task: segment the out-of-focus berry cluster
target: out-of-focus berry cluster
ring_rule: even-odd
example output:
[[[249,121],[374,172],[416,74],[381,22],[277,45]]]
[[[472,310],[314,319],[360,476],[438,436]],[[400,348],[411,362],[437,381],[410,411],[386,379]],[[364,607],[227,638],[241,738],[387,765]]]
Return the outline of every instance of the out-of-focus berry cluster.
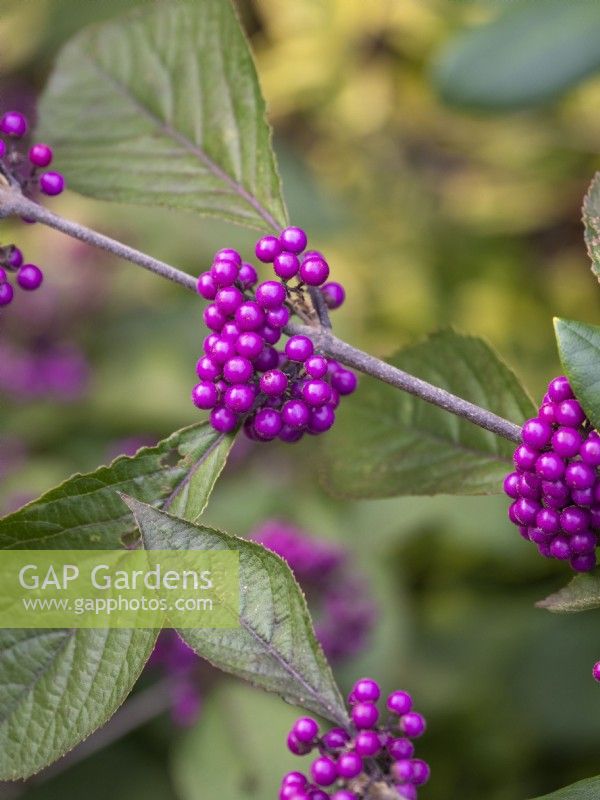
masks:
[[[396,797],[402,800],[416,800],[419,787],[428,781],[430,773],[429,765],[421,759],[414,758],[414,745],[412,740],[419,737],[426,731],[425,717],[413,710],[412,696],[403,691],[392,692],[386,699],[386,718],[382,721],[377,703],[381,694],[379,683],[367,677],[356,682],[349,697],[351,724],[349,728],[333,728],[321,734],[317,721],[309,717],[298,718],[288,736],[287,744],[290,751],[299,757],[315,751],[319,754],[311,763],[309,776],[297,771],[288,773],[283,777],[278,800],[361,800],[373,797]]]
[[[46,170],[53,160],[52,148],[44,143],[35,143],[31,145],[26,154],[20,145],[23,138],[27,135],[29,128],[28,121],[24,115],[15,111],[8,111],[0,119],[0,171],[5,181],[18,183],[23,193],[28,196],[34,196],[38,191],[49,196],[56,196],[65,189],[65,179],[60,173]],[[9,305],[14,297],[14,286],[26,291],[35,291],[43,283],[43,272],[37,265],[25,262],[23,254],[13,243],[0,248],[0,307]],[[14,273],[14,285],[9,279]]]
[[[504,491],[513,501],[509,509],[509,519],[518,527],[523,538],[534,543],[544,557],[568,561],[576,572],[592,571],[596,564],[596,550],[600,528],[600,479],[598,473],[600,462],[600,434],[592,428],[566,377],[560,376],[551,381],[537,416],[527,421],[522,427],[522,444],[515,450],[514,459],[516,470],[505,477]]]
[[[312,537],[307,533],[294,526],[279,520],[268,520],[249,536],[282,557],[288,564],[305,593],[314,621],[316,634],[329,660],[339,663],[360,653],[367,645],[371,631],[376,621],[377,611],[364,577],[356,568],[347,550],[340,545]]]
[[[277,279],[259,282],[256,270],[252,264],[243,261],[237,250],[224,249],[217,252],[210,270],[200,275],[197,286],[200,295],[212,303],[204,309],[204,322],[211,333],[204,339],[204,354],[197,363],[197,374],[200,381],[192,390],[192,399],[197,408],[210,410],[210,423],[219,432],[231,432],[243,421],[246,436],[257,441],[269,441],[277,438],[290,443],[298,441],[305,433],[316,435],[329,431],[335,420],[335,412],[341,397],[355,391],[357,381],[354,373],[316,351],[312,339],[303,335],[291,336],[279,352],[276,347],[292,314],[300,309],[309,310],[306,287],[315,287],[330,310],[338,308],[344,301],[344,290],[340,284],[328,281],[329,267],[321,252],[306,251],[307,239],[304,230],[289,226],[278,236],[265,236],[257,242],[255,250],[258,260],[272,264]]]

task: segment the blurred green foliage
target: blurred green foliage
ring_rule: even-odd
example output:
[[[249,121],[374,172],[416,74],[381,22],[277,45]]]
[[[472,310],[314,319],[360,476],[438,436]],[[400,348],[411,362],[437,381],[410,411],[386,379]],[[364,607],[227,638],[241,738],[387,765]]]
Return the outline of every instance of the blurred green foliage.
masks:
[[[551,316],[598,321],[600,292],[585,253],[580,222],[580,203],[600,159],[600,80],[591,77],[554,103],[484,117],[445,106],[431,82],[432,65],[458,33],[496,17],[497,4],[427,0],[295,0],[239,0],[274,126],[288,204],[294,221],[308,227],[348,290],[348,303],[335,315],[338,334],[381,356],[448,324],[491,341],[536,397],[558,369]],[[296,521],[316,534],[346,541],[370,575],[383,613],[370,651],[338,672],[344,687],[361,673],[381,676],[386,688],[409,687],[430,723],[419,750],[432,764],[433,779],[422,793],[423,800],[523,800],[598,772],[600,692],[590,675],[600,650],[595,614],[559,617],[534,608],[533,603],[566,582],[564,567],[544,563],[505,521],[506,505],[502,497],[407,499],[353,503],[331,500],[318,485],[314,440],[296,447],[239,445],[207,509],[206,522],[245,536],[263,518],[276,515]],[[3,242],[16,238],[29,258],[47,267],[46,285],[73,320],[58,336],[83,348],[92,370],[88,389],[72,403],[0,397],[1,436],[16,437],[26,450],[22,466],[0,476],[0,502],[4,508],[52,486],[71,472],[95,467],[131,437],[159,438],[198,418],[188,399],[203,334],[198,300],[132,267],[89,252],[42,227],[3,223]],[[29,105],[48,77],[55,49],[77,28],[133,3],[32,0],[0,5],[1,105]],[[52,207],[194,273],[205,267],[212,252],[225,244],[251,250],[253,233],[169,211],[96,203],[68,193]],[[96,785],[110,772],[112,796],[132,799],[178,797],[168,758],[179,739],[166,718],[22,796],[33,799],[93,797]],[[24,347],[39,346],[40,333],[32,343],[23,320],[41,316],[40,298],[19,297],[21,327],[2,315],[0,336]],[[93,311],[78,317],[68,299],[83,294],[98,301]],[[220,797],[218,786],[206,786],[206,800]]]

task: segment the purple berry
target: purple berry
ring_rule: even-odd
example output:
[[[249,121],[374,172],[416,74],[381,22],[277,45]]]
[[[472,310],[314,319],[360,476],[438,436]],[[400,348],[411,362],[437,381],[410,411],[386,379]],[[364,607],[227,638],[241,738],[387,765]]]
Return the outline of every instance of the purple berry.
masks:
[[[237,278],[244,289],[252,288],[258,280],[258,275],[254,267],[250,263],[244,262],[240,267]]]
[[[380,696],[381,692],[379,685],[377,682],[369,678],[364,678],[357,681],[354,685],[352,692],[357,702],[377,702]]]
[[[323,407],[312,409],[308,425],[308,430],[311,434],[318,435],[327,431],[332,427],[335,422],[335,412],[332,407],[328,405],[321,406]]]
[[[409,739],[403,738],[396,738],[389,741],[386,746],[389,753],[394,760],[410,759],[414,752],[414,744]]]
[[[264,345],[264,340],[256,331],[247,331],[239,334],[235,344],[238,354],[250,360],[254,360],[262,352]]]
[[[284,423],[295,430],[299,430],[305,428],[309,421],[310,417],[310,412],[306,404],[300,400],[293,399],[286,402],[283,406],[281,412],[282,419]]]
[[[299,275],[302,281],[309,286],[319,286],[325,282],[329,275],[329,267],[327,263],[323,258],[315,257],[308,257],[303,260],[300,266]]]
[[[65,185],[65,180],[62,174],[55,172],[47,172],[40,175],[39,182],[40,190],[45,194],[49,196],[56,196],[63,192]]]
[[[362,759],[358,753],[350,751],[343,753],[338,757],[337,766],[339,777],[346,779],[352,779],[359,775],[363,769],[363,764]]]
[[[305,755],[312,751],[312,746],[306,743],[300,742],[292,732],[289,732],[287,739],[287,747],[294,755],[301,756]]]
[[[219,394],[214,383],[207,381],[202,381],[195,386],[192,392],[192,400],[195,406],[200,409],[207,410],[212,408],[218,403]]]
[[[345,291],[342,285],[336,282],[330,282],[322,286],[321,289],[325,302],[329,309],[334,310],[340,307],[345,302]]]
[[[538,513],[541,509],[540,503],[534,500],[527,498],[520,498],[513,504],[514,514],[521,525],[530,525],[534,524]]]
[[[213,361],[209,356],[203,356],[197,361],[196,370],[197,374],[200,380],[207,381],[215,380],[220,375],[221,371],[220,366]]]
[[[291,785],[295,786],[304,787],[307,783],[307,779],[304,774],[296,771],[292,771],[283,776],[282,785]]]
[[[307,242],[307,236],[304,230],[298,227],[290,226],[283,230],[279,236],[279,240],[284,249],[294,254],[299,254],[305,249]]]
[[[552,437],[552,449],[562,458],[570,458],[578,454],[582,441],[582,437],[577,429],[569,427],[562,427],[557,430]]]
[[[211,333],[204,339],[203,346],[204,351],[206,355],[211,356],[214,348],[217,342],[219,342],[221,337],[216,333]]]
[[[320,407],[326,404],[331,399],[331,388],[328,383],[320,379],[312,379],[304,383],[302,387],[302,397],[309,406],[316,407]]]
[[[600,661],[595,663],[593,669],[592,673],[595,680],[599,682],[600,682]]]
[[[358,795],[351,791],[346,789],[342,789],[337,791],[332,795],[331,800],[359,800]]]
[[[531,473],[524,473],[519,476],[518,483],[518,495],[532,499],[539,499],[542,494],[542,482],[538,475]]]
[[[301,335],[297,335],[290,337],[285,346],[285,355],[292,361],[303,362],[311,356],[313,355],[314,349],[313,343],[308,337]]]
[[[371,728],[377,723],[379,716],[379,712],[376,705],[371,702],[359,702],[351,709],[351,716],[353,721],[357,728]]]
[[[573,397],[573,393],[568,380],[565,376],[559,376],[551,381],[548,387],[548,396],[551,401],[555,403],[559,403]]]
[[[579,453],[583,461],[587,464],[593,467],[596,467],[600,465],[600,437],[590,435],[580,447]]]
[[[265,315],[263,310],[255,301],[247,301],[238,308],[235,313],[235,320],[241,331],[255,331],[264,325]]]
[[[213,278],[214,282],[217,287],[221,288],[233,285],[238,275],[238,266],[233,260],[217,260],[211,265],[210,273]]]
[[[225,316],[214,303],[206,307],[203,312],[203,319],[206,326],[211,330],[219,333],[227,320]]]
[[[394,779],[402,783],[411,782],[413,773],[412,768],[412,761],[405,759],[396,761],[392,766],[391,773]]]
[[[573,489],[586,489],[593,486],[596,478],[595,471],[589,464],[577,461],[569,463],[565,471],[565,481],[568,486]]]
[[[597,544],[597,536],[590,531],[583,531],[572,536],[569,541],[571,552],[575,555],[583,554],[593,552]]]
[[[5,134],[17,138],[22,138],[27,133],[28,125],[26,117],[19,112],[13,111],[9,111],[4,114],[0,121],[0,131]]]
[[[312,742],[316,737],[319,730],[319,726],[315,720],[309,717],[304,717],[297,720],[292,728],[292,732],[298,740],[298,741],[306,743]]]
[[[219,338],[211,347],[209,355],[216,364],[221,365],[235,356],[235,347],[232,341]]]
[[[421,714],[414,712],[410,712],[400,717],[400,728],[409,738],[418,738],[426,731],[426,723],[424,718]]]
[[[563,536],[556,536],[551,540],[549,551],[551,556],[559,560],[566,560],[570,558],[572,554],[571,553],[568,539]]]
[[[406,714],[412,709],[412,699],[411,695],[403,691],[395,691],[388,696],[386,703],[388,710],[399,716]]]
[[[22,251],[17,247],[13,245],[11,249],[6,262],[9,267],[13,269],[18,269],[23,263],[24,259]]]
[[[280,370],[274,369],[266,372],[261,376],[259,385],[261,391],[268,396],[280,396],[284,393],[288,385],[288,378],[286,374]]]
[[[338,767],[334,761],[327,756],[321,756],[321,757],[312,762],[310,770],[311,775],[315,783],[321,786],[328,786],[334,783],[338,776]]]
[[[547,534],[555,534],[559,532],[560,528],[560,520],[561,518],[559,514],[555,509],[543,508],[537,513],[536,520],[536,526]]]
[[[273,262],[275,258],[282,251],[282,245],[278,238],[274,236],[269,235],[263,237],[256,243],[255,250],[256,257],[262,262],[266,263]]]
[[[14,292],[12,287],[9,283],[5,282],[0,284],[0,306],[4,306],[9,304],[13,301]]]
[[[256,301],[262,308],[269,309],[273,309],[281,307],[287,297],[285,288],[281,283],[274,281],[266,281],[258,285],[256,292]]]
[[[241,384],[236,384],[227,388],[224,394],[224,402],[226,407],[237,413],[245,413],[251,409],[255,399],[256,393],[253,385]]]
[[[569,506],[563,510],[560,518],[561,526],[564,532],[570,535],[582,532],[588,528],[590,523],[590,516],[589,512],[576,506]]]
[[[339,394],[343,396],[351,394],[355,391],[358,382],[356,376],[352,371],[340,368],[331,375],[331,385]]]
[[[551,424],[555,424],[555,405],[552,403],[544,403],[540,408],[538,412],[538,417],[543,420]]]
[[[520,476],[518,472],[514,472],[508,474],[505,478],[503,484],[504,493],[513,499],[517,499],[520,495],[519,494],[519,480]]]
[[[555,419],[558,424],[570,427],[576,428],[583,423],[586,418],[585,414],[579,402],[575,399],[568,399],[558,404],[555,410]]]
[[[290,312],[286,306],[281,306],[280,308],[272,309],[267,312],[266,318],[267,324],[275,328],[283,329],[290,319]]]
[[[350,739],[349,735],[343,728],[332,728],[322,736],[322,743],[328,748],[332,750],[338,750],[344,748],[346,744]]]
[[[280,412],[274,409],[268,408],[262,408],[256,414],[253,423],[256,434],[261,440],[268,441],[276,438],[279,434],[283,424]]]
[[[284,251],[275,257],[274,262],[274,271],[282,280],[286,281],[294,277],[298,272],[300,265],[298,257],[294,253]]]
[[[35,143],[30,149],[28,155],[30,163],[37,167],[46,167],[50,165],[53,157],[53,152],[51,147],[46,144],[40,143]]]
[[[306,361],[304,365],[307,374],[313,378],[321,378],[327,374],[328,361],[325,357],[316,354],[309,357]]]
[[[525,422],[522,428],[522,438],[524,443],[536,449],[543,449],[549,442],[552,435],[552,426],[548,423],[538,418],[533,418]]]
[[[224,433],[230,432],[237,426],[237,415],[230,409],[224,406],[220,406],[212,410],[210,417],[210,422],[213,428],[219,432]]]
[[[517,469],[524,471],[531,470],[535,467],[536,461],[539,456],[539,452],[527,445],[523,444],[516,448],[513,456],[513,460]]]
[[[587,553],[573,556],[570,560],[570,564],[573,570],[577,572],[588,572],[594,569],[596,565],[596,557],[595,553]]]
[[[523,530],[527,532],[527,536],[522,538],[527,538],[531,541],[537,544],[543,544],[548,543],[551,539],[553,535],[552,533],[549,533],[540,528],[534,527],[527,528],[527,527],[522,526],[519,528],[520,532]]]
[[[278,367],[279,363],[279,355],[273,347],[265,346],[259,355],[259,356],[254,359],[254,365],[257,371],[264,372]]]
[[[229,286],[221,289],[216,293],[215,303],[219,310],[224,314],[228,316],[234,314],[237,309],[241,306],[244,301],[244,296],[240,290],[234,286]]]
[[[423,759],[414,759],[412,762],[412,783],[416,785],[421,785],[426,784],[430,777],[430,767]]]
[[[281,338],[281,330],[278,328],[272,327],[266,324],[261,327],[259,331],[264,340],[267,344],[272,345],[276,344]]]
[[[199,277],[197,283],[197,291],[202,297],[208,300],[214,300],[217,292],[217,286],[211,272],[204,272]]]
[[[354,745],[356,753],[362,757],[371,757],[377,754],[381,749],[381,742],[378,734],[376,731],[368,730],[361,730],[355,738]]]
[[[234,322],[230,321],[226,321],[222,328],[220,332],[220,337],[231,341],[236,343],[240,334],[240,331],[238,327]]]
[[[17,275],[17,284],[23,289],[27,291],[32,291],[37,289],[43,282],[43,272],[35,264],[26,264],[19,268]]]
[[[592,487],[585,489],[573,489],[571,492],[571,497],[573,501],[576,505],[587,507],[592,505],[594,501],[594,492]]]
[[[236,250],[232,248],[222,248],[215,253],[214,261],[223,260],[228,260],[233,262],[239,267],[242,263],[242,259],[240,253]]]
[[[252,363],[247,359],[241,356],[237,355],[225,362],[223,369],[223,375],[226,381],[231,384],[245,384],[250,380],[253,374],[254,370]]]
[[[542,479],[550,481],[555,481],[562,477],[566,468],[564,462],[559,456],[554,453],[542,453],[537,459],[535,463],[535,468],[537,473]]]

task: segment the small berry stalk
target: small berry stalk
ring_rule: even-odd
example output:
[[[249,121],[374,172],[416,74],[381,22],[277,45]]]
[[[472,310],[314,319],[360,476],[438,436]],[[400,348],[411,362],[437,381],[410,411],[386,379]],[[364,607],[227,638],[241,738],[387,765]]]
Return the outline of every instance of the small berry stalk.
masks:
[[[333,310],[342,305],[345,297],[343,286],[334,282],[325,283],[329,276],[329,265],[320,252],[306,251],[307,237],[301,228],[288,227],[277,236],[264,236],[256,243],[255,254],[259,261],[272,264],[277,280],[258,281],[257,271],[251,263],[243,262],[239,252],[228,248],[217,251],[210,270],[198,276],[197,293],[211,302],[204,310],[203,321],[211,333],[204,339],[204,355],[199,359],[196,369],[200,381],[192,390],[192,401],[198,409],[209,410],[211,426],[222,433],[232,431],[242,423],[244,431],[250,439],[263,442],[279,439],[288,443],[298,442],[305,434],[318,435],[330,429],[335,421],[335,411],[342,397],[354,392],[357,382],[355,374],[317,350],[311,337],[304,335],[290,336],[282,350],[275,349],[294,312],[304,317],[311,314],[310,290],[318,290],[326,306]]]
[[[515,450],[514,459],[516,470],[505,477],[504,491],[513,501],[509,508],[509,519],[518,527],[523,538],[534,543],[543,557],[567,561],[576,572],[588,572],[596,566],[596,551],[600,529],[600,434],[592,428],[566,377],[560,376],[551,381],[537,416],[524,423],[522,430],[523,443]]]
[[[309,777],[300,772],[290,772],[283,777],[278,800],[375,800],[379,798],[397,798],[401,800],[416,800],[419,787],[428,781],[431,772],[426,762],[414,757],[414,745],[412,740],[421,736],[426,730],[425,718],[414,710],[411,696],[403,691],[396,691],[389,695],[386,702],[387,718],[381,723],[378,703],[381,693],[378,683],[368,677],[356,682],[349,697],[352,725],[350,729],[333,728],[321,734],[317,722],[308,716],[297,720],[288,736],[287,744],[290,751],[300,757],[316,750],[320,754],[311,764]]]

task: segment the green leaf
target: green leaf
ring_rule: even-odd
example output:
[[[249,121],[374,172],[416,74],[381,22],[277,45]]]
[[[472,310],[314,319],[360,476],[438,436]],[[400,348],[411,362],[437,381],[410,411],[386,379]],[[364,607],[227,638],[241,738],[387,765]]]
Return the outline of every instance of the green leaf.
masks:
[[[562,589],[543,600],[536,603],[537,607],[545,609],[555,613],[574,613],[600,608],[600,574],[582,574],[575,577]]]
[[[333,494],[346,497],[369,498],[424,494],[488,494],[501,492],[502,479],[511,466],[515,445],[465,420],[372,378],[361,378],[356,396],[341,405],[338,421],[330,433],[324,455],[323,482]],[[394,365],[519,424],[535,414],[535,407],[510,370],[482,340],[445,331],[398,353],[389,360]]]
[[[310,710],[339,724],[348,722],[345,708],[329,666],[315,636],[304,596],[286,562],[260,545],[210,528],[197,526],[128,497],[123,498],[133,512],[146,548],[182,550],[197,549],[227,549],[240,552],[240,627],[233,629],[181,629],[179,634],[197,653],[218,668],[242,678],[263,689],[277,693],[289,702]]]
[[[131,690],[154,645],[156,631],[69,629],[20,630],[4,629],[0,631],[0,780],[26,778],[61,756],[109,719]],[[118,457],[112,464],[87,475],[77,475],[0,522],[0,549],[107,549],[122,547],[122,538],[136,529],[132,514],[125,512],[116,490],[126,490],[147,501],[164,504],[195,517],[202,511],[230,450],[232,438],[219,435],[205,422],[177,432],[153,448],[142,448],[134,457]]]
[[[57,166],[65,173],[70,187],[84,194],[108,200],[166,206],[211,215],[262,229],[283,227],[287,220],[264,104],[248,45],[229,0],[197,0],[139,10],[128,16],[84,30],[64,48],[40,104],[40,136],[57,147]]]
[[[477,109],[492,110],[516,109],[548,102],[600,68],[600,4],[585,1],[566,3],[562,0],[531,0],[523,3],[513,4],[491,22],[472,29],[451,40],[441,54],[434,71],[434,80],[443,99],[448,103]]]
[[[290,754],[285,745],[286,736],[299,713],[277,699],[241,683],[226,682],[210,695],[202,710],[202,716],[197,725],[180,739],[172,757],[172,773],[180,800],[204,800],[208,797],[217,797],[221,800],[260,800],[277,797],[283,774],[298,768],[297,757]]]
[[[569,379],[574,392],[595,428],[600,428],[600,327],[577,321],[555,318],[554,324],[560,358],[564,369]]]
[[[535,798],[532,800],[597,800],[600,795],[600,776],[581,781],[542,797]]]
[[[582,215],[584,226],[584,237],[587,248],[588,254],[592,262],[592,271],[600,281],[600,171],[594,176],[583,202]]]

